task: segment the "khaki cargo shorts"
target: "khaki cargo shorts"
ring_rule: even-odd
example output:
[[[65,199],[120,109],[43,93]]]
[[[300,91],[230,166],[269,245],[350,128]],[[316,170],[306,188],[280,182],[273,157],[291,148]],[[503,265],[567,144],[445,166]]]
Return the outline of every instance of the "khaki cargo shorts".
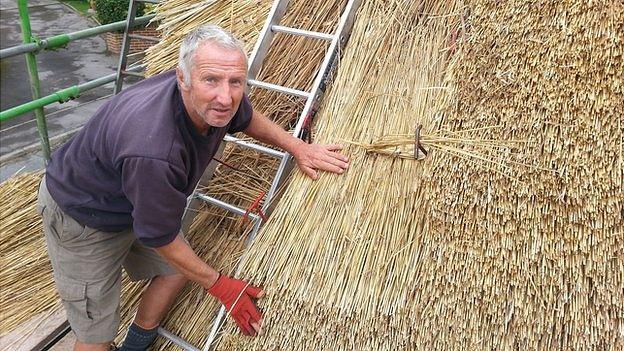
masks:
[[[79,341],[87,343],[108,343],[116,337],[120,321],[121,268],[124,268],[132,280],[141,280],[178,273],[156,251],[139,243],[131,230],[116,233],[104,232],[82,225],[61,210],[48,192],[44,177],[40,185],[38,199],[38,212],[42,215],[44,231],[49,255],[54,272],[54,279],[71,327]]]

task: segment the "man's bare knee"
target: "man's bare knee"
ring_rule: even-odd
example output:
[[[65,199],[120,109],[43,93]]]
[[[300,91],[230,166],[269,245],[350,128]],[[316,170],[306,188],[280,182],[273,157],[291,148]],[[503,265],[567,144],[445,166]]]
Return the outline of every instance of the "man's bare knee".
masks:
[[[147,330],[154,328],[159,324],[178,294],[189,280],[181,274],[171,274],[173,275],[159,276],[153,278],[148,288],[143,295],[135,318],[134,323],[140,327]]]

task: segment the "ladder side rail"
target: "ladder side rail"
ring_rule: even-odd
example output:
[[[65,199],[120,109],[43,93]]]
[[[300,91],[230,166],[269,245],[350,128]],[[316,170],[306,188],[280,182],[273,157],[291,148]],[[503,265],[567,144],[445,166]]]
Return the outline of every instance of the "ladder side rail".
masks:
[[[279,24],[290,1],[291,0],[279,0],[274,2],[267,18],[252,52],[250,56],[248,72],[248,79],[255,80],[261,68],[273,38],[274,34],[271,28],[274,25]]]
[[[117,70],[117,76],[114,89],[114,94],[118,94],[121,90],[123,85],[123,78],[124,72],[126,68],[127,62],[127,58],[129,51],[131,43],[130,32],[134,25],[134,21],[136,16],[137,4],[134,0],[129,0],[128,11],[126,21],[126,25],[124,31]]]
[[[225,318],[225,312],[226,314],[225,306],[221,305],[217,314],[213,322],[212,323],[212,327],[204,345],[201,351],[211,351],[212,345],[216,339],[222,324]]]
[[[300,137],[301,131],[305,120],[307,116],[312,110],[315,103],[321,99],[324,92],[321,88],[325,83],[326,78],[335,62],[335,59],[338,54],[339,49],[343,49],[352,28],[356,13],[361,3],[361,0],[349,0],[344,10],[329,48],[322,64],[318,71],[312,87],[311,93],[315,98],[308,99],[293,132],[293,136]]]

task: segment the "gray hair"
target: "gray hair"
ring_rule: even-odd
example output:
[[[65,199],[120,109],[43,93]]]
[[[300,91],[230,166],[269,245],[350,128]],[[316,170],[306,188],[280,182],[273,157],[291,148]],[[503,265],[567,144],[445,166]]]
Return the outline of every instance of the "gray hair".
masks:
[[[186,35],[180,47],[179,54],[178,66],[183,73],[184,81],[187,85],[190,85],[191,71],[193,67],[193,57],[198,47],[207,42],[215,44],[224,49],[237,50],[241,53],[245,60],[247,66],[247,56],[242,42],[234,37],[231,33],[216,25],[212,24],[207,25],[203,25],[195,29]]]

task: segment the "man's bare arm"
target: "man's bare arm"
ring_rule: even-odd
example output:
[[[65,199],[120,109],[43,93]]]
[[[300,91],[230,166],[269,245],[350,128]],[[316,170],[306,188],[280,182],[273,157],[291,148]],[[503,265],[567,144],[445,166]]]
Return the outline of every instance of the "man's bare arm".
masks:
[[[200,284],[206,289],[212,287],[219,277],[219,273],[207,264],[201,259],[197,255],[194,251],[183,238],[179,234],[172,242],[164,246],[154,249],[163,257],[175,268],[182,274],[188,278]]]
[[[332,144],[328,145],[312,144],[308,144],[299,139],[294,137],[282,128],[257,111],[254,111],[251,121],[244,133],[260,141],[274,145],[283,149],[294,156],[300,169],[314,180],[318,178],[317,170],[321,170],[336,173],[342,173],[348,168],[348,158],[337,151],[342,149],[341,145]]]

